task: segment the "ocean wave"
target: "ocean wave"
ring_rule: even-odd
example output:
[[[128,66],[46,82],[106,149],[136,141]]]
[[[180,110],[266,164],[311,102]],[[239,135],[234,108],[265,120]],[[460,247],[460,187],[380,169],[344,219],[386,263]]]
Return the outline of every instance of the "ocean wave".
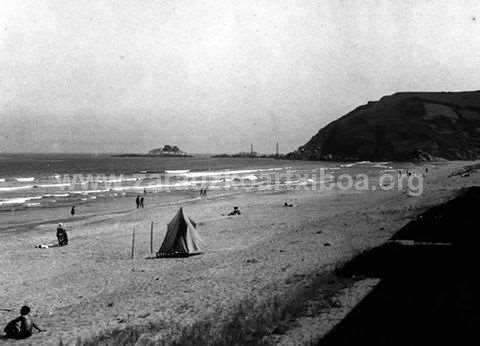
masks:
[[[68,183],[58,183],[56,184],[39,184],[32,186],[35,188],[42,188],[59,187],[67,187],[72,185]]]
[[[4,178],[0,178],[0,182],[5,182],[5,179]]]
[[[128,186],[116,187],[111,189],[112,191],[116,191],[118,192],[123,191],[152,190],[166,188],[172,188],[189,187],[194,186],[198,184],[200,184],[201,183],[196,181],[192,181],[190,182],[180,182],[172,184],[155,184],[139,186]]]
[[[340,167],[352,167],[358,165],[373,165],[373,167],[380,168],[387,168],[382,166],[384,166],[390,163],[389,161],[384,162],[380,162],[362,161],[358,161],[360,162],[355,162],[347,164],[341,164]]]
[[[258,178],[258,177],[252,174],[249,175],[237,177],[234,178],[235,181],[248,180],[257,180]]]
[[[273,168],[259,169],[237,170],[230,170],[210,171],[206,171],[190,172],[178,175],[181,176],[190,178],[203,177],[213,176],[232,175],[242,175],[244,174],[251,175],[255,173],[276,171],[288,169],[292,167],[281,168],[283,167],[277,167]]]
[[[191,171],[187,169],[185,170],[165,170],[166,175],[167,174],[173,174],[171,175],[179,174],[183,174],[188,173]]]
[[[71,195],[69,193],[65,193],[63,194],[47,194],[40,196],[43,198],[60,197],[67,197]]]
[[[214,176],[225,175],[246,174],[249,174],[257,172],[259,170],[235,170],[233,171],[206,171],[192,172],[181,174],[180,176],[191,178],[202,177]]]
[[[94,193],[101,193],[111,191],[107,189],[103,189],[101,190],[81,190],[71,191],[70,194],[75,194],[86,195]]]
[[[257,180],[258,178],[258,177],[252,174],[250,175],[248,175],[244,177],[242,177],[242,179],[251,180]]]
[[[12,186],[0,187],[0,192],[4,192],[20,190],[32,189],[33,187],[33,185],[26,185],[24,186]]]
[[[35,200],[43,198],[40,196],[30,196],[28,197],[19,197],[8,199],[7,199],[0,201],[0,206],[5,205],[12,205],[23,204],[31,200]]]
[[[137,181],[142,179],[140,178],[115,178],[111,179],[101,179],[93,180],[93,182],[98,183],[118,183],[130,181]]]
[[[18,177],[20,178],[15,178],[16,181],[21,182],[32,182],[36,179],[33,177],[27,177],[23,178],[22,176],[22,178]]]
[[[26,203],[25,205],[28,207],[33,207],[41,205],[42,204],[37,202],[35,203]]]

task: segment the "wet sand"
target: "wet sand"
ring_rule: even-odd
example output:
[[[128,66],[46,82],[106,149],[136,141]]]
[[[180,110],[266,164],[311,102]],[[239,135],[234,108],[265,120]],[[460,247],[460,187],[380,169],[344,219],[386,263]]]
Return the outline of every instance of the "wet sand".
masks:
[[[437,166],[427,177],[424,195],[412,197],[403,191],[332,191],[250,192],[183,202],[185,212],[198,223],[198,230],[205,243],[203,255],[185,258],[150,259],[150,222],[154,222],[154,251],[158,249],[165,233],[165,227],[180,205],[153,201],[142,211],[127,206],[130,200],[111,200],[98,214],[92,209],[84,219],[80,212],[77,219],[66,221],[71,243],[65,248],[35,249],[34,244],[51,242],[55,237],[56,218],[46,216],[44,222],[25,232],[2,232],[0,265],[2,300],[2,307],[18,310],[21,305],[28,304],[38,325],[47,330],[15,344],[50,345],[61,341],[66,344],[108,334],[103,343],[115,345],[121,342],[111,331],[137,329],[139,338],[145,344],[174,339],[181,328],[215,315],[219,324],[233,312],[240,302],[246,299],[265,300],[300,285],[306,285],[318,274],[329,271],[364,250],[382,244],[419,212],[449,198],[459,187],[480,184],[478,173],[463,178],[459,176],[447,177],[454,171],[467,164],[456,162]],[[135,260],[131,260],[131,237],[134,226],[136,230]],[[243,215],[232,217],[223,216],[231,210],[238,205]],[[15,313],[0,312],[0,321],[6,323]],[[282,208],[284,201],[295,204],[293,208]]]

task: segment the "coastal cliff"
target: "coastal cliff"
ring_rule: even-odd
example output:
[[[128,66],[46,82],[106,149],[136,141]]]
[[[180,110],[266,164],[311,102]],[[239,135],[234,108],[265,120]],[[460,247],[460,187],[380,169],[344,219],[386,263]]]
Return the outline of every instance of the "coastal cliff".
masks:
[[[287,155],[291,159],[318,160],[359,160],[382,161],[434,160],[438,159],[455,160],[472,160],[480,157],[480,91],[467,92],[413,92],[399,93],[383,97],[378,101],[361,106],[324,127],[308,143]]]

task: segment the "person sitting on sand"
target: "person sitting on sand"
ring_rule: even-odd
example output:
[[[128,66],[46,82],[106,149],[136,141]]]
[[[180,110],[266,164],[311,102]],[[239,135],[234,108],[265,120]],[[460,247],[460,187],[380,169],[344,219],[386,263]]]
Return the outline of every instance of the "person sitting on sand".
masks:
[[[68,238],[67,233],[62,223],[60,223],[57,228],[57,232],[58,246],[62,247],[63,246],[68,245]]]
[[[286,201],[283,206],[284,207],[293,207],[293,204],[288,204]]]
[[[33,328],[37,329],[40,332],[44,331],[36,326],[29,314],[31,310],[29,306],[22,306],[20,312],[20,316],[13,320],[8,323],[4,329],[7,338],[20,339],[24,339],[30,337],[32,334]]]
[[[238,207],[235,206],[233,211],[228,214],[228,216],[239,215],[241,215],[241,213]]]

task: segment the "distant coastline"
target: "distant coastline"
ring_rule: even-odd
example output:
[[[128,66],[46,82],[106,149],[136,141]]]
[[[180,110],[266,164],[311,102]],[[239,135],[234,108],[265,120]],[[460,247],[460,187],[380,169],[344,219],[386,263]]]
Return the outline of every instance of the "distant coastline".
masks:
[[[255,153],[252,154],[248,153],[244,153],[228,154],[222,153],[224,154],[217,154],[211,155],[211,157],[216,158],[260,158],[258,159],[264,158],[286,159],[286,155],[282,154],[263,154],[259,155]]]

